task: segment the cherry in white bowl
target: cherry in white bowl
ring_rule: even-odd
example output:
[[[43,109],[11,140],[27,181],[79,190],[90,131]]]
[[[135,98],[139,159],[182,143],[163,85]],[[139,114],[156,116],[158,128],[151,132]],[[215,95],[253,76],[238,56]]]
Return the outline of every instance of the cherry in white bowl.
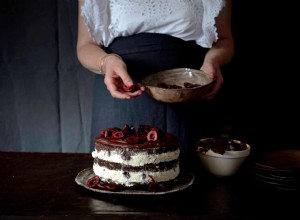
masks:
[[[217,138],[209,138],[199,139],[197,143],[197,152],[199,156],[201,164],[208,172],[216,176],[222,177],[223,176],[231,176],[237,173],[240,169],[250,154],[251,149],[250,145],[246,143],[239,140],[230,139],[226,138],[219,137]]]

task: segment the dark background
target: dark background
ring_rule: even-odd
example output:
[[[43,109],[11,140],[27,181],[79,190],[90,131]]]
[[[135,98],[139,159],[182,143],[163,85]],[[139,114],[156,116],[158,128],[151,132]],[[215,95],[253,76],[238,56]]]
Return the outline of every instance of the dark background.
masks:
[[[33,151],[56,152],[90,152],[89,144],[90,140],[91,90],[94,75],[81,67],[76,56],[77,22],[77,1],[69,0],[12,0],[1,2],[0,11],[0,141],[0,151]],[[252,146],[254,151],[280,149],[299,148],[298,139],[299,110],[297,93],[299,93],[298,80],[298,36],[295,29],[299,26],[291,5],[286,6],[272,1],[261,3],[261,1],[243,1],[233,0],[233,30],[236,46],[236,55],[230,64],[224,68],[225,85],[220,95],[222,104],[224,121],[232,125],[231,136],[247,141]]]

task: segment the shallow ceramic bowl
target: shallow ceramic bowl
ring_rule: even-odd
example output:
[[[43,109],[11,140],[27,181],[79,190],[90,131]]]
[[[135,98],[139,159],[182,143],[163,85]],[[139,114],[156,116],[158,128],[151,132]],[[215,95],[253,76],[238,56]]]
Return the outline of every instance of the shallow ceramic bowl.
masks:
[[[207,148],[203,148],[202,146],[198,144],[197,149],[198,154],[202,165],[208,172],[216,176],[231,176],[237,173],[240,169],[247,158],[250,154],[250,145],[246,143],[244,143],[247,147],[243,150],[227,150],[222,154],[218,153],[211,149],[207,150]],[[228,140],[234,142],[237,144],[241,143],[241,141],[237,140]],[[200,139],[200,141],[206,140],[209,138],[204,138],[206,139]]]
[[[198,99],[202,97],[209,89],[213,81],[205,72],[198,70],[186,68],[177,68],[159,72],[148,76],[143,79],[142,83],[146,88],[146,92],[155,99],[162,102],[172,103],[181,102],[186,102],[194,99]],[[182,87],[180,88],[165,88],[161,87],[162,84],[169,85],[174,85]],[[184,85],[187,83],[194,86],[189,88]]]

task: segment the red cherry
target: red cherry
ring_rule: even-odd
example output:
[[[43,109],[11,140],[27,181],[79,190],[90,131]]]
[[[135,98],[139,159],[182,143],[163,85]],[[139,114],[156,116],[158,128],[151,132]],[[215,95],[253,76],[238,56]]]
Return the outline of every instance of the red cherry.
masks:
[[[150,141],[156,141],[158,136],[157,133],[157,131],[156,130],[152,130],[148,132],[147,136],[147,140]]]
[[[127,92],[134,92],[140,89],[141,85],[140,83],[137,83],[130,86],[128,86],[124,84],[123,86],[123,90]]]

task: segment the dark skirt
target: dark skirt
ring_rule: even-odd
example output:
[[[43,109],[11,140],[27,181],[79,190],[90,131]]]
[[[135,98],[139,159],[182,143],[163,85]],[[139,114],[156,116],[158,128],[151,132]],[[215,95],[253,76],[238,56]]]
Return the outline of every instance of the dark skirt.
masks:
[[[103,81],[103,76],[96,75],[93,96],[92,138],[99,135],[99,131],[112,127],[122,127],[127,124],[137,127],[142,124],[147,124],[157,126],[166,131],[173,133],[179,137],[183,154],[189,147],[193,148],[197,139],[201,137],[201,134],[208,133],[204,130],[210,128],[206,125],[211,125],[208,119],[212,106],[211,102],[205,102],[199,100],[187,103],[163,103],[155,100],[145,93],[139,97],[129,100],[121,100],[113,98],[108,91]],[[127,37],[122,37],[115,39],[111,45],[105,49],[107,53],[116,53],[120,55],[127,65],[128,71],[135,82],[140,82],[146,75],[171,68],[180,68],[184,67],[198,69],[201,67],[207,49],[200,47],[193,41],[186,41],[166,35],[158,34],[149,34],[145,33]],[[91,149],[95,148],[92,141]]]

